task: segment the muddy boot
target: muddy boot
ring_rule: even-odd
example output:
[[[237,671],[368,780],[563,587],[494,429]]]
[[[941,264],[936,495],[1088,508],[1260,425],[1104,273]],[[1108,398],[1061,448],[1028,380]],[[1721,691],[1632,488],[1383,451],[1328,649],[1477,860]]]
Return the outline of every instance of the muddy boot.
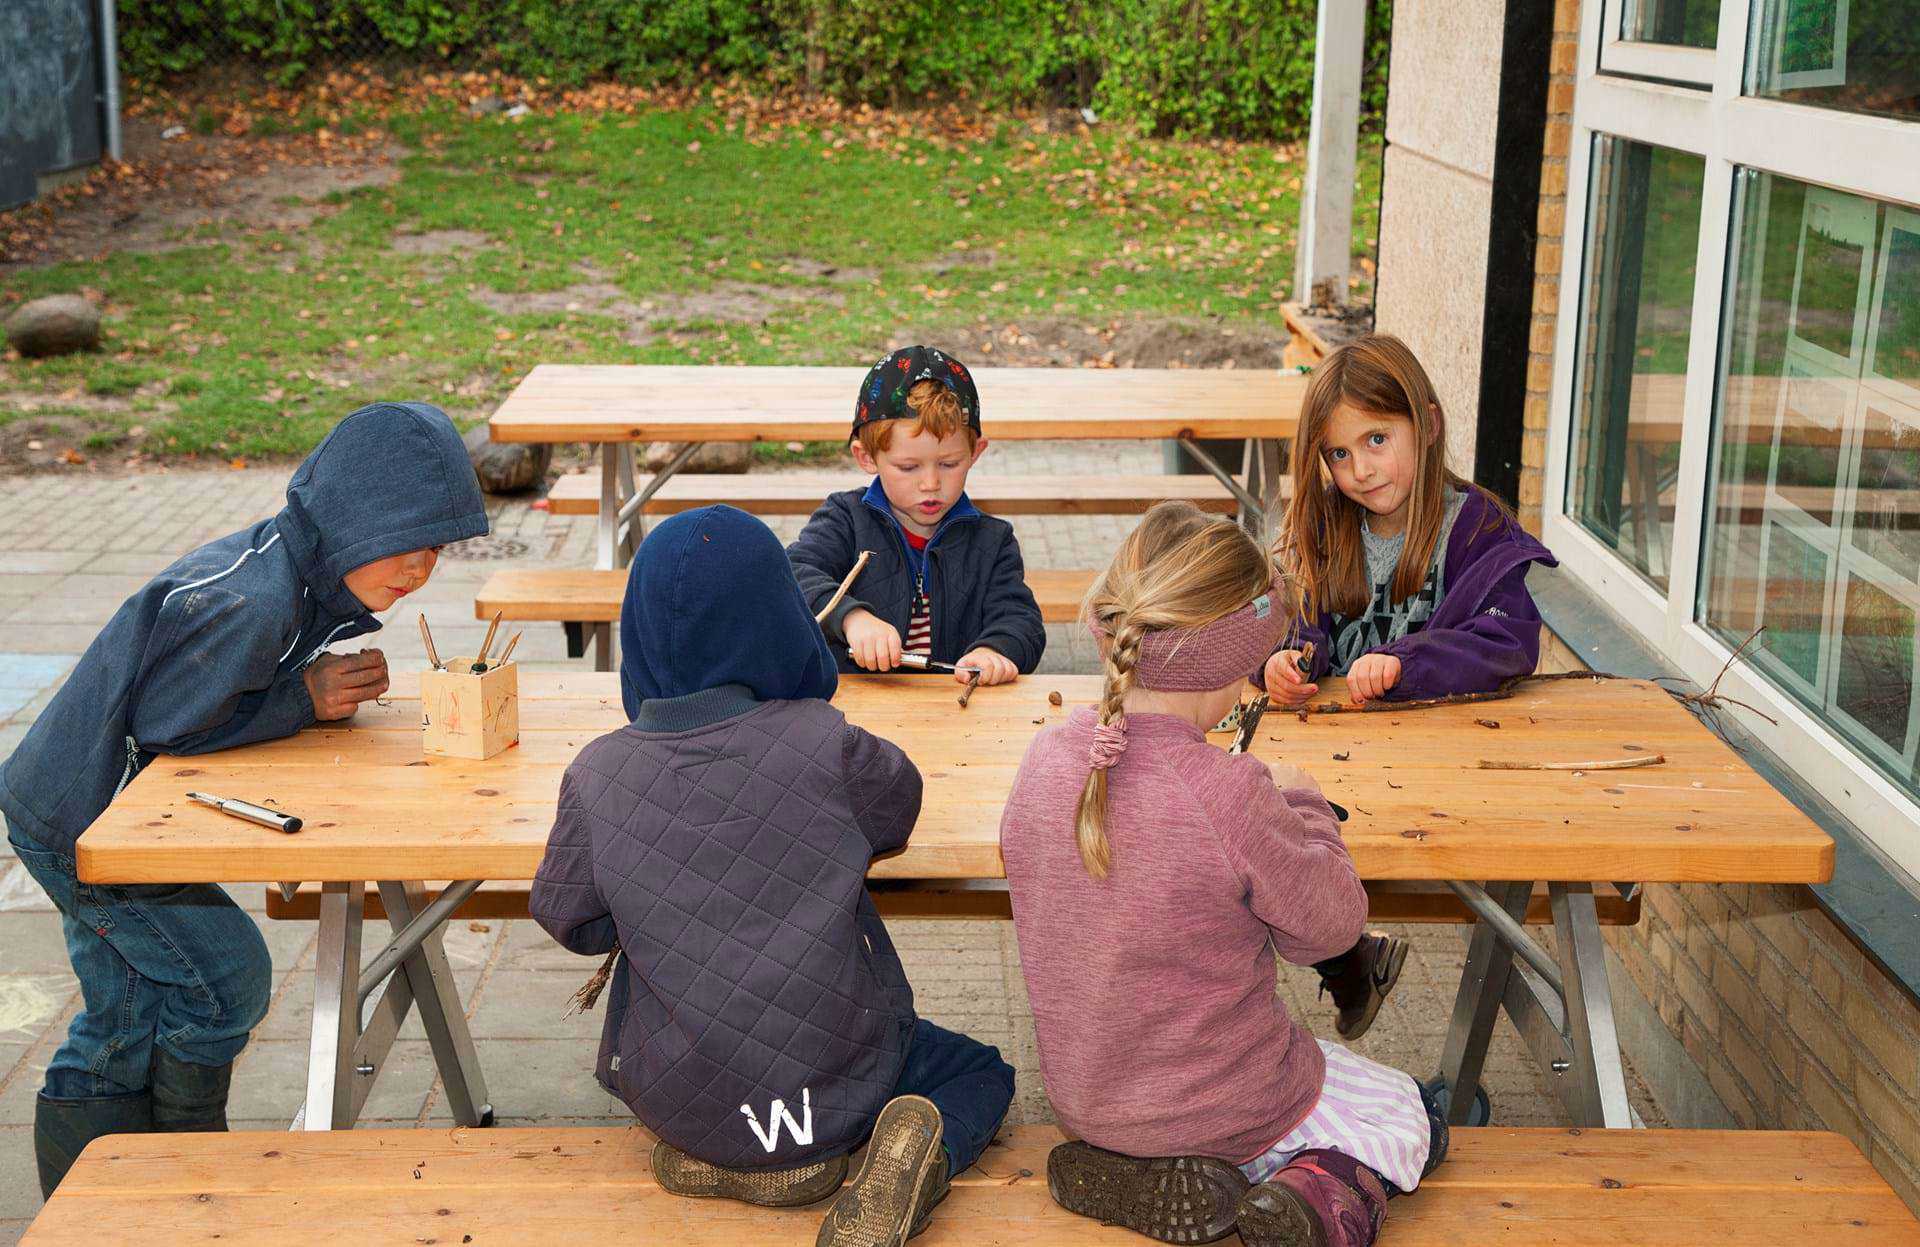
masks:
[[[154,1127],[151,1097],[146,1091],[117,1095],[80,1098],[53,1098],[42,1092],[37,1096],[34,1126],[34,1148],[43,1198],[50,1196],[88,1144],[99,1137],[116,1134],[140,1134],[152,1132]]]
[[[931,1101],[919,1096],[899,1096],[890,1101],[880,1113],[858,1172],[829,1209],[817,1237],[817,1247],[901,1247],[923,1224],[922,1214],[945,1192],[940,1176],[946,1167],[939,1111]]]
[[[1238,1205],[1249,1184],[1237,1166],[1215,1158],[1195,1156],[1135,1158],[1077,1141],[1055,1146],[1048,1158],[1048,1184],[1054,1201],[1066,1210],[1106,1223],[1118,1224],[1160,1241],[1177,1244],[1202,1244],[1228,1236],[1235,1227]]]
[[[652,1170],[661,1188],[675,1195],[698,1198],[724,1198],[765,1207],[795,1207],[816,1203],[838,1191],[849,1167],[845,1154],[807,1165],[775,1170],[748,1171],[727,1169],[699,1160],[663,1141],[656,1142],[652,1154]]]
[[[1250,1189],[1238,1207],[1238,1228],[1245,1247],[1372,1247],[1385,1216],[1386,1191],[1378,1175],[1359,1162],[1338,1152],[1315,1150],[1300,1153],[1269,1180]]]
[[[183,1061],[156,1044],[150,1069],[153,1128],[155,1132],[224,1132],[228,1130],[226,1111],[233,1065],[205,1066]]]
[[[1342,1039],[1355,1040],[1363,1036],[1370,1028],[1384,999],[1397,982],[1410,948],[1409,941],[1380,932],[1369,932],[1350,951],[1314,965],[1321,978],[1321,993],[1331,995],[1338,1009],[1335,1030]]]

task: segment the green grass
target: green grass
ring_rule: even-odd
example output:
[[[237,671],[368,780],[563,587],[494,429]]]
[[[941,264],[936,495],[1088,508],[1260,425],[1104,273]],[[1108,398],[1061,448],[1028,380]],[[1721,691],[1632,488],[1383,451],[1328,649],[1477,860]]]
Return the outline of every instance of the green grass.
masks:
[[[377,397],[426,397],[466,422],[484,417],[529,369],[539,363],[860,363],[900,332],[940,332],[963,359],[991,363],[965,329],[1060,318],[1088,324],[1129,318],[1210,317],[1279,330],[1278,302],[1288,297],[1301,168],[1268,148],[1149,142],[1109,130],[1082,137],[1037,135],[1011,122],[980,142],[892,141],[878,150],[837,133],[788,129],[775,142],[751,143],[713,112],[531,116],[519,124],[439,109],[375,119],[413,149],[396,184],[346,195],[341,210],[292,235],[218,228],[177,250],[18,272],[9,278],[23,298],[90,287],[109,302],[106,350],[96,355],[0,364],[0,390],[115,396],[109,420],[142,427],[148,453],[303,454],[343,412]],[[479,302],[476,293],[554,291],[588,281],[613,283],[632,304],[745,285],[802,288],[807,297],[777,304],[763,324],[708,318],[657,326],[651,341],[627,341],[627,321],[577,312],[501,314]],[[396,234],[472,230],[492,245],[452,255],[406,255],[389,247]],[[1370,252],[1380,150],[1363,152],[1356,243]],[[780,270],[795,259],[872,271],[872,280],[822,280]],[[934,267],[958,252],[992,253],[992,263]]]

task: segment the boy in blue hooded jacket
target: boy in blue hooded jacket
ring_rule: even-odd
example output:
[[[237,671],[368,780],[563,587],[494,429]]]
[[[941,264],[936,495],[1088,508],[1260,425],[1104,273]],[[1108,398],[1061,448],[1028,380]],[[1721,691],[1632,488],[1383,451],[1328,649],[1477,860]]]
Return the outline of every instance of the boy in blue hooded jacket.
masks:
[[[622,693],[631,724],[589,743],[564,773],[550,841],[530,894],[530,915],[572,952],[621,955],[611,974],[597,1078],[658,1136],[652,1170],[664,1190],[687,1196],[722,1196],[769,1207],[812,1204],[840,1190],[851,1150],[868,1143],[863,1167],[829,1209],[816,1240],[823,1247],[895,1247],[926,1224],[932,1208],[994,1137],[1014,1094],[1014,1072],[993,1047],[918,1019],[903,968],[865,886],[872,857],[904,847],[920,811],[921,777],[900,748],[850,723],[829,702],[838,685],[833,656],[771,529],[735,508],[713,506],[670,517],[650,534],[633,559],[621,620]]]
[[[232,1064],[268,1006],[271,972],[269,953],[252,920],[217,885],[99,885],[76,881],[77,839],[156,754],[193,755],[288,736],[319,720],[341,720],[388,688],[386,661],[377,649],[346,656],[322,653],[328,645],[381,628],[375,615],[427,581],[442,545],[482,535],[489,527],[477,482],[456,428],[440,410],[422,403],[379,403],[342,419],[294,473],[280,513],[181,557],[120,607],[0,771],[0,809],[15,853],[59,909],[84,1005],[51,1061],[36,1105],[35,1148],[43,1194],[49,1195],[88,1142],[107,1133],[223,1129]]]

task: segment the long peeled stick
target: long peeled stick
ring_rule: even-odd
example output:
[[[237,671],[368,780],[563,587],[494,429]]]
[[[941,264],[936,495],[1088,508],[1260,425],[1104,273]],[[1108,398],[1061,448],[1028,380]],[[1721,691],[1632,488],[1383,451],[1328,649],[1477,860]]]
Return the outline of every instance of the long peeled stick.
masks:
[[[872,552],[863,550],[859,553],[851,570],[840,584],[834,594],[815,616],[816,624],[822,624],[850,590],[872,556]]]

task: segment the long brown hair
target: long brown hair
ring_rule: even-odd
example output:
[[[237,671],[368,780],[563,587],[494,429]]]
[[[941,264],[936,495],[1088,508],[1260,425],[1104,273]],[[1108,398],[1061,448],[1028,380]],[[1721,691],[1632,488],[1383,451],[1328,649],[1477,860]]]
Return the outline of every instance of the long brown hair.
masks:
[[[1292,448],[1293,495],[1276,551],[1299,582],[1302,615],[1326,611],[1353,616],[1364,610],[1372,596],[1360,527],[1368,512],[1336,488],[1324,460],[1326,434],[1333,415],[1341,406],[1411,420],[1420,456],[1409,499],[1406,538],[1392,584],[1392,600],[1401,602],[1419,591],[1431,562],[1443,520],[1447,485],[1468,489],[1469,483],[1446,467],[1445,415],[1428,375],[1402,340],[1387,334],[1367,334],[1336,349],[1313,369]]]
[[[1272,558],[1258,543],[1227,517],[1205,514],[1189,502],[1169,502],[1156,505],[1124,540],[1111,563],[1091,587],[1083,611],[1106,633],[1103,694],[1099,710],[1100,725],[1125,725],[1124,698],[1132,687],[1142,642],[1150,631],[1203,627],[1247,605],[1275,582]],[[1105,831],[1107,769],[1093,768],[1087,780],[1075,815],[1077,841],[1084,868],[1096,879],[1106,877],[1112,856]],[[1291,610],[1289,603],[1275,602],[1275,609]]]

